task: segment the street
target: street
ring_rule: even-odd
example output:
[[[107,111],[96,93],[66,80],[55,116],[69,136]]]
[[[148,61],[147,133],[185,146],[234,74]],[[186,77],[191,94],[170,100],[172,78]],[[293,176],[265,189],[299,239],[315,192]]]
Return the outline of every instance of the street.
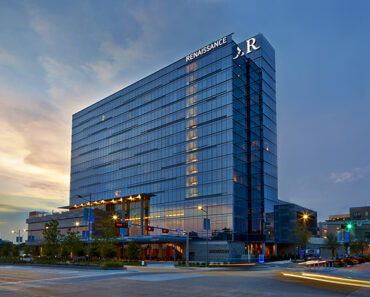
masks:
[[[282,276],[281,269],[275,266],[268,267],[263,269],[248,269],[237,271],[233,270],[227,271],[213,270],[209,271],[166,268],[165,266],[139,268],[135,267],[124,270],[95,270],[30,266],[1,265],[0,270],[0,296],[137,296],[318,296],[367,296],[370,292],[368,288],[363,288],[289,278]],[[352,275],[358,276],[367,275],[369,266],[367,262],[358,272],[352,270]]]

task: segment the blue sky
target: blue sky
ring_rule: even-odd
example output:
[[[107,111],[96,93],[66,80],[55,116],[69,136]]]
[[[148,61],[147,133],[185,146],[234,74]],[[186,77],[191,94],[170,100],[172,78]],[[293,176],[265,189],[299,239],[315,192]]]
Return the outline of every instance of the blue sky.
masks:
[[[369,205],[370,191],[370,134],[368,130],[370,126],[370,57],[369,18],[370,2],[366,1],[151,1],[0,1],[0,238],[11,238],[10,229],[24,228],[28,211],[38,209],[50,211],[68,203],[71,125],[72,114],[94,102],[179,59],[214,40],[232,32],[234,40],[241,41],[262,32],[274,47],[276,52],[279,173],[279,199],[297,203],[318,211],[320,219],[325,219],[330,214],[348,212],[348,207]]]

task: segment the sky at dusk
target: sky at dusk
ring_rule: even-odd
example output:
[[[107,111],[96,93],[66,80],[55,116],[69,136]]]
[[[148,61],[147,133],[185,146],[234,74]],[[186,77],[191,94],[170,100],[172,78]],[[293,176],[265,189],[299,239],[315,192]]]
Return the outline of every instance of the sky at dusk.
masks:
[[[278,135],[279,198],[316,210],[321,221],[331,214],[348,213],[348,207],[370,205],[370,31],[370,1],[130,1],[0,1],[0,239],[14,239],[9,230],[26,228],[25,220],[31,210],[57,211],[58,207],[69,203],[69,181],[72,114],[223,36],[234,32],[233,39],[238,42],[262,32],[276,50]]]

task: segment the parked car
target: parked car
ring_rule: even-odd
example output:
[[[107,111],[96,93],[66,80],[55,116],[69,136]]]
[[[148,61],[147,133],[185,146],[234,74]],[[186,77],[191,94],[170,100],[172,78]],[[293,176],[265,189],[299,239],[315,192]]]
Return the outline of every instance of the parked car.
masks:
[[[26,262],[30,262],[33,261],[33,257],[31,255],[27,254],[23,254],[21,257],[22,260]]]

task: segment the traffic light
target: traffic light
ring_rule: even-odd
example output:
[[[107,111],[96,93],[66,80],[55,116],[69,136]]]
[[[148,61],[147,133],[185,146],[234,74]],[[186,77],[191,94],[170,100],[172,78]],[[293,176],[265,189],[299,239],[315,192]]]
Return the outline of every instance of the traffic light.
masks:
[[[350,230],[353,228],[353,225],[350,223],[347,223],[346,227],[349,231]]]
[[[120,222],[116,222],[115,225],[115,227],[120,228],[128,228],[128,223],[124,222],[125,223]]]
[[[147,231],[151,231],[150,232],[154,231],[154,227],[147,227]]]
[[[162,229],[162,233],[169,233],[169,229]]]

